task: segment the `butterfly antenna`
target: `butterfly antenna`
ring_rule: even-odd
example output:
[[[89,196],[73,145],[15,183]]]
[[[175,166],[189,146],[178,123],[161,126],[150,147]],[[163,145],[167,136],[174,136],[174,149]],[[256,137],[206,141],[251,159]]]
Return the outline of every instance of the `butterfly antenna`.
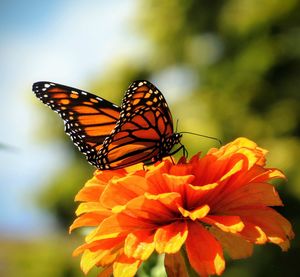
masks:
[[[178,118],[176,121],[176,124],[175,133],[177,133],[179,120]]]
[[[180,134],[189,134],[198,136],[210,139],[217,141],[219,141],[217,142],[221,145],[219,146],[222,146],[222,141],[219,139],[215,137],[205,135],[191,132],[180,132]]]

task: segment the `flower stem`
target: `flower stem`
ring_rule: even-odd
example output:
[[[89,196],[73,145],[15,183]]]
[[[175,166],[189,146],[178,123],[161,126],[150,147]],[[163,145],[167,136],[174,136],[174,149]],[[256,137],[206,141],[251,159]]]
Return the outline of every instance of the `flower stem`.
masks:
[[[199,276],[192,267],[189,261],[185,247],[184,245],[181,249],[181,254],[184,260],[186,269],[189,277],[199,277]]]

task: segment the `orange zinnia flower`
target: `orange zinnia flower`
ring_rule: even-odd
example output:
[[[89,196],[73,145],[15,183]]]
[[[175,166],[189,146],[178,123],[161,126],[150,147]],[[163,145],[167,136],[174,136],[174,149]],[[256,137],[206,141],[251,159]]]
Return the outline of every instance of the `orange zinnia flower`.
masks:
[[[276,169],[264,167],[266,150],[260,148],[253,142],[245,138],[240,138],[218,149],[212,149],[203,157],[196,155],[187,161],[183,157],[175,166],[169,158],[145,170],[130,171],[126,169],[110,171],[96,171],[94,176],[76,196],[76,201],[81,201],[76,213],[78,217],[69,229],[91,225],[95,227],[86,237],[86,242],[74,251],[74,255],[82,254],[81,264],[82,270],[86,273],[94,266],[104,267],[99,276],[134,276],[140,265],[144,261],[155,251],[166,254],[165,259],[166,270],[172,276],[184,276],[182,272],[184,265],[183,259],[178,253],[180,248],[193,269],[202,276],[213,274],[221,275],[225,267],[223,249],[234,259],[247,257],[252,254],[253,244],[262,244],[269,242],[277,244],[284,250],[288,249],[290,239],[294,236],[290,222],[268,206],[279,206],[283,205],[274,187],[267,182],[274,178],[285,178],[282,172]]]

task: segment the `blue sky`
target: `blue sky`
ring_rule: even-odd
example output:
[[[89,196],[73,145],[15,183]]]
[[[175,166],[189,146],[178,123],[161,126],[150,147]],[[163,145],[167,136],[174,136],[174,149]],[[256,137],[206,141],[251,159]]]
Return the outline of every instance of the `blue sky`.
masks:
[[[53,174],[68,158],[68,153],[64,151],[63,145],[56,144],[48,145],[38,143],[34,136],[35,126],[41,123],[40,112],[34,109],[33,102],[37,101],[31,91],[32,82],[43,80],[49,80],[84,89],[88,89],[88,82],[97,74],[104,71],[107,65],[118,56],[136,55],[138,38],[131,32],[130,21],[135,12],[136,0],[116,1],[11,1],[7,0],[0,3],[0,33],[1,37],[0,52],[0,92],[1,98],[0,105],[0,143],[10,145],[14,148],[0,151],[0,235],[35,235],[43,232],[51,227],[51,219],[36,208],[34,202],[34,197],[48,177]]]

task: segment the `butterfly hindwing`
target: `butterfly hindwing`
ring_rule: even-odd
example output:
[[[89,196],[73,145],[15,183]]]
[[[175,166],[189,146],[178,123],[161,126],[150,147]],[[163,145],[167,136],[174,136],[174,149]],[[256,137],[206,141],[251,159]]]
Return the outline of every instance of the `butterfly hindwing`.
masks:
[[[155,161],[161,159],[165,150],[170,148],[174,145],[165,145],[165,138],[173,134],[173,124],[171,114],[167,104],[162,94],[154,85],[147,81],[135,81],[129,88],[125,94],[121,107],[121,115],[116,127],[110,136],[105,140],[97,158],[99,167],[108,168],[118,168],[121,166],[126,166],[141,162],[150,161]]]
[[[104,140],[111,132],[115,128],[117,120],[119,119],[121,108],[102,98],[81,90],[66,86],[50,82],[38,82],[33,85],[33,90],[38,98],[61,116],[64,121],[65,129],[66,133],[70,136],[74,143],[93,165],[96,165],[95,160],[97,153],[101,148]]]
[[[135,111],[142,108],[147,107],[152,107],[156,110],[160,110],[162,114],[166,117],[169,124],[173,132],[173,123],[172,116],[167,103],[162,93],[158,89],[158,88],[148,81],[144,80],[139,80],[133,82],[129,87],[124,96],[121,107],[122,109],[121,113],[121,117],[125,117],[123,120]]]

